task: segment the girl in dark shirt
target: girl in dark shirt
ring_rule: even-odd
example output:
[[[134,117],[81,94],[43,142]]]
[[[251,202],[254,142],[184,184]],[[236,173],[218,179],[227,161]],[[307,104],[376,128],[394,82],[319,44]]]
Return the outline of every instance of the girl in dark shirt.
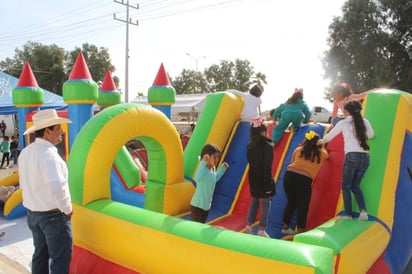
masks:
[[[245,232],[251,234],[253,233],[252,226],[255,222],[259,204],[262,203],[262,208],[259,221],[259,229],[257,235],[265,237],[269,237],[265,230],[269,213],[271,198],[275,193],[274,183],[272,173],[273,149],[273,144],[270,139],[267,138],[267,129],[262,120],[257,119],[251,121],[250,140],[247,149],[247,157],[249,165],[249,172],[248,176],[249,180],[250,192],[252,198],[247,217],[247,224]]]

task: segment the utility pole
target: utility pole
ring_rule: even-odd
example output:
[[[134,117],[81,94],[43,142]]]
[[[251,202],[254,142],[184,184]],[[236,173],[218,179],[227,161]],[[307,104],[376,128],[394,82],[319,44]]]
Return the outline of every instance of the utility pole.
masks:
[[[207,56],[195,57],[190,54],[186,52],[186,55],[193,59],[195,62],[195,68],[197,73],[198,71],[198,61],[201,59],[207,58],[205,57]]]
[[[115,20],[117,20],[126,23],[126,45],[125,66],[125,102],[128,103],[129,99],[129,72],[129,24],[131,24],[137,26],[138,24],[138,20],[135,21],[137,22],[132,22],[132,21],[129,15],[129,8],[139,9],[139,5],[133,6],[129,5],[129,0],[126,1],[122,0],[120,1],[114,0],[115,3],[121,4],[126,6],[126,19],[122,19],[116,18],[116,14],[114,13],[113,15]]]
[[[193,59],[195,61],[196,77],[196,81],[197,81],[199,76],[198,71],[198,61],[201,59],[206,58],[206,56],[196,57],[195,57],[189,53],[187,52],[186,51],[186,55]],[[194,93],[197,93],[197,86],[195,86],[194,91]]]

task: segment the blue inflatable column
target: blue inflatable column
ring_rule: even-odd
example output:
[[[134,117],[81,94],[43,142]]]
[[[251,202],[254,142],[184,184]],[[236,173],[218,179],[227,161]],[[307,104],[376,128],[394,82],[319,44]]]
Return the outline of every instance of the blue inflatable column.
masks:
[[[13,103],[16,107],[18,112],[19,140],[19,144],[21,149],[27,146],[26,138],[23,134],[26,130],[26,120],[28,113],[34,111],[39,110],[40,106],[44,103],[44,91],[38,85],[30,66],[28,62],[26,62],[20,76],[19,81],[17,85],[12,91],[12,97]]]
[[[90,73],[83,57],[82,52],[80,52],[77,58],[72,71],[70,75],[69,80],[64,83],[63,88],[63,99],[68,105],[68,117],[72,122],[69,126],[69,147],[70,149],[77,135],[83,126],[93,115],[93,106],[96,102],[98,97],[98,84],[92,80]]]

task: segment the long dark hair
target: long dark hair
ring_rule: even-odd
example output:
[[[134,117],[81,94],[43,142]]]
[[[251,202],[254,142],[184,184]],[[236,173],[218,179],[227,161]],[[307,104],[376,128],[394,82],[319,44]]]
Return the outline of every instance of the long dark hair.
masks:
[[[369,150],[369,146],[367,142],[366,129],[363,118],[361,114],[362,107],[361,103],[355,100],[345,102],[344,109],[347,110],[352,117],[353,122],[355,130],[356,136],[359,142],[361,147],[365,150]]]
[[[249,144],[251,148],[256,147],[260,141],[262,137],[262,132],[266,132],[267,130],[267,129],[266,125],[262,124],[259,126],[255,127],[251,126],[250,131],[250,142]]]
[[[288,104],[295,104],[299,102],[299,100],[302,100],[303,98],[303,89],[297,89],[296,87],[295,91],[291,97],[290,96],[286,102]]]
[[[309,134],[313,132],[314,135],[309,138],[305,136],[305,140],[300,144],[303,147],[300,154],[300,157],[304,157],[305,160],[309,160],[314,163],[316,159],[318,164],[321,160],[321,151],[319,146],[317,143],[320,138],[317,134],[312,131]]]

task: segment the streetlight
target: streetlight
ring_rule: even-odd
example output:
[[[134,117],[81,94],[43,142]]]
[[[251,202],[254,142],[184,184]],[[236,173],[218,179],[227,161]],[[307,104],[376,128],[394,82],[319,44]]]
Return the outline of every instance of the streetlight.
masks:
[[[195,68],[197,73],[198,71],[198,62],[201,58],[202,59],[206,58],[206,56],[197,57],[197,58],[186,52],[186,55],[192,58],[195,62]]]

